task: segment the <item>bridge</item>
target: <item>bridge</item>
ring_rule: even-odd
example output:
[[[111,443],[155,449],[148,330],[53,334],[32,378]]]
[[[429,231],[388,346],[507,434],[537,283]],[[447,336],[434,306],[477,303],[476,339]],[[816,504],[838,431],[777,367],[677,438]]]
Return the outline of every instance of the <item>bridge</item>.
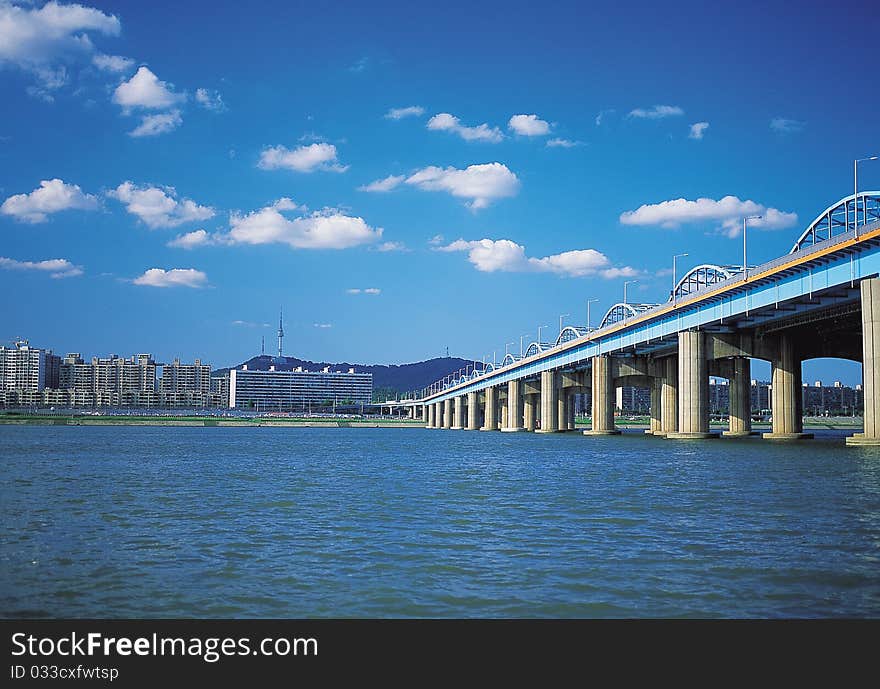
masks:
[[[715,437],[709,428],[709,376],[729,379],[730,403],[728,436],[752,435],[750,400],[750,358],[767,360],[772,364],[771,395],[772,429],[762,437],[772,440],[792,440],[812,437],[802,431],[802,361],[819,357],[836,357],[862,362],[865,406],[864,433],[847,438],[847,444],[880,444],[880,191],[848,196],[825,209],[799,236],[788,254],[758,266],[697,265],[680,278],[666,302],[653,304],[615,303],[596,328],[566,326],[553,342],[532,342],[520,358],[508,353],[499,365],[486,364],[437,382],[402,403],[410,407],[411,416],[424,419],[426,427],[464,430],[561,432],[575,430],[573,394],[589,394],[592,398],[591,427],[585,435],[615,435],[614,409],[615,389],[621,385],[650,388],[650,427],[646,433],[678,440]]]

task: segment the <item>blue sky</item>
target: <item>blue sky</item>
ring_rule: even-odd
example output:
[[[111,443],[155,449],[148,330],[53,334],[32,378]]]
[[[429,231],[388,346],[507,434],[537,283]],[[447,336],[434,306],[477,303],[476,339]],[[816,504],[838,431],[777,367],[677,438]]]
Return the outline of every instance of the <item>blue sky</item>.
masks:
[[[0,340],[27,337],[36,345],[91,355],[152,353],[160,360],[201,358],[221,367],[258,353],[263,334],[272,348],[279,305],[285,305],[286,353],[312,359],[399,364],[449,353],[480,359],[560,321],[584,324],[586,299],[595,297],[594,326],[631,278],[630,301],[658,302],[669,296],[672,255],[687,252],[678,270],[703,262],[741,263],[737,218],[756,208],[767,220],[749,233],[750,263],[781,256],[817,213],[852,190],[852,159],[879,153],[876,43],[862,3],[837,4],[831,32],[826,11],[806,5],[794,13],[784,2],[709,8],[704,2],[591,7],[583,3],[444,3],[161,3],[12,4],[0,0],[0,235],[0,289],[19,298],[3,300]],[[861,367],[843,362],[807,362],[804,377],[858,383]],[[860,166],[861,189],[880,187],[879,162]],[[769,367],[755,365],[755,377],[769,376]]]

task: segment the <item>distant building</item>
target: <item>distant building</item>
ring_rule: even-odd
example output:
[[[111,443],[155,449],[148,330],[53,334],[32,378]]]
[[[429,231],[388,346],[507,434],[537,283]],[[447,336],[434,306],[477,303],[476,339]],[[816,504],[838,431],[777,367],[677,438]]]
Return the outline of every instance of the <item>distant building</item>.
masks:
[[[93,357],[90,362],[85,362],[78,353],[70,353],[63,358],[60,365],[59,388],[68,393],[69,406],[124,406],[147,407],[159,405],[159,398],[156,382],[156,364],[150,354],[139,354],[128,359],[121,358],[115,355],[105,358]]]
[[[231,370],[229,374],[229,408],[274,411],[315,410],[340,405],[356,405],[372,403],[372,373],[355,373],[352,368],[347,372],[332,372],[327,368],[320,372],[312,372],[299,369],[292,371],[276,371],[272,365],[268,371],[248,370],[246,366]]]
[[[41,392],[48,387],[57,386],[60,359],[50,351],[32,347],[27,340],[20,340],[15,342],[13,347],[0,346],[0,404],[9,406],[41,404]]]
[[[628,386],[616,388],[616,409],[623,413],[646,414],[650,412],[650,389]]]
[[[167,407],[203,407],[209,405],[209,400],[211,388],[210,365],[201,363],[200,359],[196,359],[193,364],[181,364],[178,358],[171,363],[162,366],[162,375],[160,381],[160,405]]]
[[[229,376],[228,372],[225,376],[210,377],[209,402],[209,406],[214,407],[229,407]]]

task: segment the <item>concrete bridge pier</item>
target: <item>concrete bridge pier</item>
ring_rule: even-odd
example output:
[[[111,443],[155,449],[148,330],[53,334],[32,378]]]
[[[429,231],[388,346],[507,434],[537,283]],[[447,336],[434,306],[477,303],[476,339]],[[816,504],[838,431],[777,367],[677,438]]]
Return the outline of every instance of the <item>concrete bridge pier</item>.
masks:
[[[453,424],[453,414],[452,399],[450,398],[443,402],[444,407],[443,414],[443,429],[451,429]]]
[[[592,421],[591,430],[582,431],[584,435],[611,435],[621,433],[615,428],[614,421],[615,388],[613,382],[613,374],[610,357],[606,355],[599,355],[592,358]]]
[[[558,429],[560,432],[564,432],[568,431],[568,402],[569,396],[565,387],[560,387],[557,392],[557,411]]]
[[[522,425],[523,421],[523,396],[521,392],[522,383],[518,380],[510,380],[507,385],[507,406],[506,423],[503,424],[501,430],[505,432],[517,432],[525,430]]]
[[[443,427],[443,402],[436,402],[434,405],[434,428],[439,429]]]
[[[716,433],[709,433],[709,378],[705,334],[699,331],[684,331],[678,333],[679,344],[678,353],[678,385],[679,389],[678,412],[678,431],[667,433],[666,437],[672,439],[700,439],[717,437]]]
[[[540,395],[541,413],[541,428],[536,432],[545,433],[550,433],[559,431],[558,418],[558,395],[557,372],[552,370],[541,372],[541,391]]]
[[[426,428],[433,429],[433,404],[424,405],[424,416],[426,423]]]
[[[658,434],[664,436],[678,431],[678,360],[676,356],[666,357],[664,364],[664,375],[661,386],[661,428]]]
[[[467,395],[467,430],[478,430],[479,426],[479,415],[478,392],[469,392]]]
[[[480,430],[485,431],[491,431],[498,430],[497,399],[498,401],[497,387],[490,386],[485,389],[485,405],[484,424]]]
[[[536,428],[536,399],[537,395],[533,394],[523,394],[523,416],[524,430],[534,432]]]
[[[861,300],[863,364],[864,432],[845,439],[847,445],[880,445],[880,279],[874,278],[860,282]]]
[[[658,376],[651,379],[650,396],[650,426],[644,433],[655,435],[661,434],[662,422],[661,414],[662,404],[662,378]]]
[[[454,408],[452,430],[463,430],[464,408],[463,409],[464,397],[465,396],[459,395],[454,398],[453,405],[453,410]]]
[[[751,429],[751,376],[750,359],[739,357],[732,360],[731,365],[732,369],[729,380],[729,430],[723,432],[723,436],[741,437],[755,435]]]
[[[802,402],[802,378],[801,361],[795,356],[794,344],[790,336],[783,334],[779,336],[775,355],[772,361],[771,396],[772,431],[761,436],[765,439],[774,440],[794,440],[812,438],[812,434],[803,433]]]

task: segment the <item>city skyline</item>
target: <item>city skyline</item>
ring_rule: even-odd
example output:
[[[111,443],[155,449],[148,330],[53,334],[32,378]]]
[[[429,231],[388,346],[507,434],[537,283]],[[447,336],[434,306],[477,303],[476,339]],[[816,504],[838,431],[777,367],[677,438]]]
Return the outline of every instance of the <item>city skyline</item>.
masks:
[[[629,9],[560,6],[540,32],[516,4],[470,8],[467,20],[393,8],[271,8],[210,7],[215,20],[204,28],[199,4],[116,7],[108,3],[60,4],[52,17],[39,5],[0,2],[7,40],[0,42],[0,81],[9,106],[0,122],[1,289],[26,293],[27,299],[6,300],[0,341],[22,337],[57,352],[153,352],[162,360],[203,358],[218,367],[241,362],[258,351],[262,336],[272,341],[279,304],[286,305],[285,352],[302,358],[371,363],[422,361],[444,352],[479,360],[545,325],[586,322],[586,299],[594,299],[592,325],[622,296],[624,280],[631,280],[630,301],[664,302],[672,285],[672,256],[679,254],[678,274],[699,263],[740,264],[742,215],[764,215],[749,232],[750,264],[784,255],[805,226],[828,205],[852,192],[852,160],[876,153],[876,93],[862,87],[877,61],[854,2],[837,10],[853,33],[847,54],[812,50],[827,29],[819,13],[794,15],[780,2],[750,11],[643,5],[635,25]],[[858,363],[815,360],[804,363],[804,380],[837,379],[854,386],[861,380]],[[846,107],[845,128],[837,99],[819,98],[823,82],[860,97],[861,108]],[[880,188],[880,162],[859,168],[861,190]],[[322,30],[333,30],[335,53],[321,51]],[[769,379],[769,365],[755,362],[752,378]],[[509,37],[485,29],[499,22],[509,27]]]

